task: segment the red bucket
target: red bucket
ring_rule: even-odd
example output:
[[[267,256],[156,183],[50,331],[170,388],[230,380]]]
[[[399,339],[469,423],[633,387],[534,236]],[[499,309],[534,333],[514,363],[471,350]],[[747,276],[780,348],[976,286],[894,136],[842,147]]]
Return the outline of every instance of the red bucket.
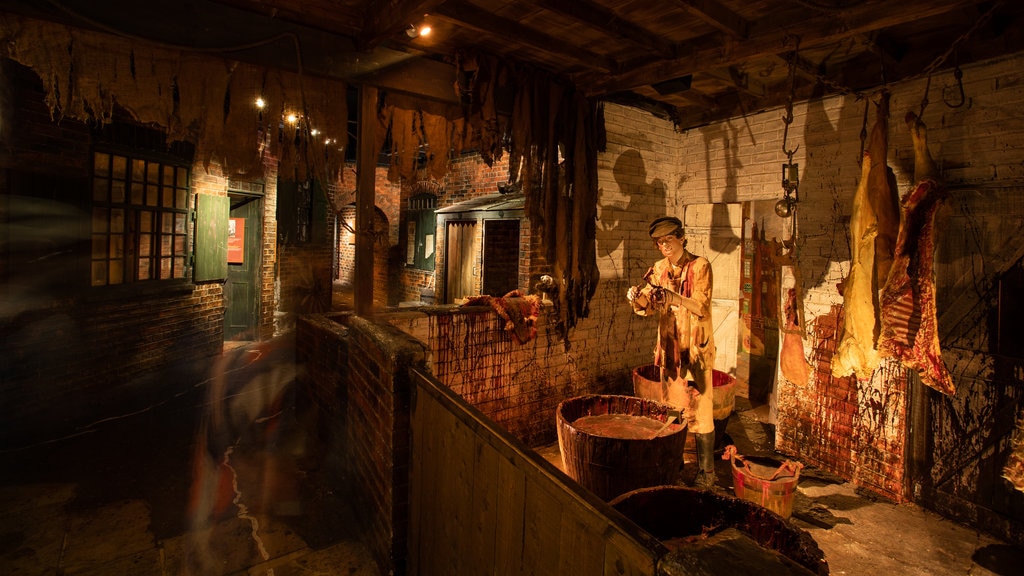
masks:
[[[745,458],[737,453],[735,446],[729,445],[722,457],[731,461],[735,497],[755,503],[788,519],[792,512],[793,502],[802,464],[798,462],[787,461],[780,463],[769,458],[751,457]]]

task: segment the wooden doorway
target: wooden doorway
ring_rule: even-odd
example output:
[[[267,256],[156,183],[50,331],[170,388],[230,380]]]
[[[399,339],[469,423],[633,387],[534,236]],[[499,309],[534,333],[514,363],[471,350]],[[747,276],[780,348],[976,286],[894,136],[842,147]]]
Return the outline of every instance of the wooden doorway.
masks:
[[[260,293],[259,273],[262,238],[262,197],[245,194],[229,194],[231,204],[229,230],[228,263],[228,275],[224,288],[225,310],[224,340],[258,340]]]
[[[445,303],[452,303],[457,300],[476,294],[478,291],[473,272],[476,267],[478,252],[475,248],[475,242],[477,226],[475,221],[455,221],[446,223],[446,261]]]

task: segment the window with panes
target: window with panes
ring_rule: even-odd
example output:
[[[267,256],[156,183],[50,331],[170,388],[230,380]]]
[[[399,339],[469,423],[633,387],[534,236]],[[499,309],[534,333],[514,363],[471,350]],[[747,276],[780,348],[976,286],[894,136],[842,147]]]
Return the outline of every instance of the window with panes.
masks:
[[[118,152],[95,151],[93,164],[91,285],[104,286],[163,280],[185,279],[188,265],[188,212],[190,172],[189,166],[183,163]]]
[[[433,270],[435,265],[435,251],[436,209],[437,197],[431,194],[423,193],[410,198],[408,204],[407,243],[406,266],[425,270]]]

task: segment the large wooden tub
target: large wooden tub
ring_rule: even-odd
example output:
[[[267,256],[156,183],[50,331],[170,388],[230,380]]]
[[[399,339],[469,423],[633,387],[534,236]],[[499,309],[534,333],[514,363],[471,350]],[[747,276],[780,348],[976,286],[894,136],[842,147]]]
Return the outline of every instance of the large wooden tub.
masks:
[[[638,489],[621,495],[610,502],[611,506],[666,545],[677,558],[662,562],[664,566],[678,565],[688,570],[668,571],[673,574],[811,574],[822,576],[829,574],[828,565],[820,548],[809,533],[789,523],[779,515],[748,501],[713,492],[677,486],[660,486]],[[758,565],[753,567],[732,564],[741,561],[736,555],[744,556]],[[741,533],[750,545],[740,545],[735,533]],[[772,554],[757,554],[750,546],[758,547]],[[718,562],[720,570],[703,564]]]
[[[585,395],[564,400],[557,406],[556,419],[559,444],[564,470],[568,475],[603,499],[608,500],[636,488],[673,483],[679,473],[686,437],[686,428],[677,417],[665,427],[667,420],[676,414],[670,406],[644,398],[615,395]]]

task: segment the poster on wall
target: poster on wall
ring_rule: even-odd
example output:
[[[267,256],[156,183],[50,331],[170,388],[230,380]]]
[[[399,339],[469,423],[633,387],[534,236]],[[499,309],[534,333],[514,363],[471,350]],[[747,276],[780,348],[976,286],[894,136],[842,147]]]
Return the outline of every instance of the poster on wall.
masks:
[[[240,264],[244,263],[244,228],[245,222],[244,218],[229,218],[227,254],[227,260],[229,264]]]

